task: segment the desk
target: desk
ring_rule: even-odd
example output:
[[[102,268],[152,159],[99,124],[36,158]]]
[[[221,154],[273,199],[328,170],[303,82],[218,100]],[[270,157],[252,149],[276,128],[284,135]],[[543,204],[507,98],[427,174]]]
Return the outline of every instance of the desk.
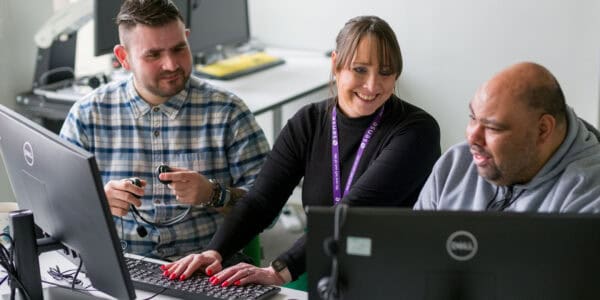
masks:
[[[310,101],[316,101],[324,99],[322,95],[326,92],[329,80],[331,64],[330,59],[321,52],[272,48],[266,48],[268,53],[285,59],[285,64],[227,81],[215,80],[206,80],[209,82],[232,92],[241,98],[255,115],[259,115],[269,112],[273,113],[273,123],[272,134],[268,137],[276,137],[282,127],[282,106],[291,102],[303,99]],[[18,109],[30,118],[38,119],[41,123],[48,122],[57,122],[61,125],[74,101],[72,100],[54,100],[31,93],[25,93],[18,96],[16,100]],[[316,93],[320,93],[317,97]]]
[[[77,299],[110,299],[111,297],[101,292],[91,292],[92,295],[72,291],[62,288],[53,287],[48,284],[44,284],[44,295],[45,299],[58,299],[62,300]],[[39,259],[40,263],[40,268],[42,279],[47,281],[56,282],[53,278],[47,274],[48,268],[58,265],[61,270],[76,269],[76,266],[57,252],[53,251],[41,254]],[[280,293],[270,298],[269,300],[300,300],[307,299],[307,293],[282,287]],[[0,288],[0,294],[2,299],[10,299],[10,289],[5,281]],[[136,295],[138,299],[144,299],[154,295],[154,293],[140,290],[136,290]],[[162,295],[151,299],[178,299],[173,297]],[[84,280],[84,286],[90,283],[83,274],[77,278]],[[66,282],[57,282],[57,284],[66,285]]]

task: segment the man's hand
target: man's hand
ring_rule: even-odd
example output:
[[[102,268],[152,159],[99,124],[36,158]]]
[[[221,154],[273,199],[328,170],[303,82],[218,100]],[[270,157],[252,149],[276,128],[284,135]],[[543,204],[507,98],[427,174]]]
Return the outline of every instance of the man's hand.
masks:
[[[208,250],[198,254],[190,254],[173,263],[168,263],[161,266],[161,270],[164,270],[163,275],[172,280],[184,280],[190,277],[195,271],[199,270],[203,271],[206,275],[210,276],[222,270],[221,262],[222,258],[220,254],[213,250]]]
[[[176,196],[177,201],[184,204],[196,205],[210,202],[213,190],[213,187],[206,177],[199,173],[198,172],[180,168],[176,168],[170,167],[171,171],[159,174],[159,179],[165,181],[172,181],[168,185]]]
[[[144,188],[146,185],[146,180],[140,180],[142,187],[139,187],[134,184],[128,179],[124,179],[120,180],[111,180],[103,187],[108,201],[111,212],[114,216],[123,216],[128,213],[130,205],[141,206],[141,201],[139,198],[144,195]]]

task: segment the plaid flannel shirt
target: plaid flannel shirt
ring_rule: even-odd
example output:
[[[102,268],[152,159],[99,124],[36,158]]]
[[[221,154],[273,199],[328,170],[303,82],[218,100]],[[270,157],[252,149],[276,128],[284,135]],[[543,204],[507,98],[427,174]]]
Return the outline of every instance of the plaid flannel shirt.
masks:
[[[147,181],[141,207],[137,208],[144,218],[156,223],[164,222],[180,215],[187,208],[178,204],[172,191],[158,180],[155,170],[161,164],[194,170],[219,182],[222,186],[250,189],[262,165],[269,147],[263,132],[246,106],[237,96],[217,88],[192,76],[182,91],[163,104],[153,107],[140,98],[134,87],[132,75],[127,80],[111,83],[94,91],[73,105],[60,132],[61,137],[94,154],[104,183],[130,177],[138,177]],[[222,221],[222,215],[213,209],[193,206],[189,215],[181,223],[164,227],[154,227],[136,220],[148,230],[148,236],[142,238],[136,232],[137,224],[130,213],[121,218],[114,217],[117,232],[127,252],[164,258],[172,256],[179,256],[202,249],[210,240]]]

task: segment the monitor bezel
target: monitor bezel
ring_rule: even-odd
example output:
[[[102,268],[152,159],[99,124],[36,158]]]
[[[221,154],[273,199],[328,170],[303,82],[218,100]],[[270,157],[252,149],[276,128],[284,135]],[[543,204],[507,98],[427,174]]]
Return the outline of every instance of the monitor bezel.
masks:
[[[54,133],[22,115],[3,105],[0,105],[0,124],[8,124],[13,126],[0,126],[0,154],[2,158],[14,193],[20,209],[28,209],[33,212],[35,221],[47,237],[50,237],[62,243],[66,249],[66,256],[72,260],[82,259],[92,285],[99,290],[115,297],[133,299],[135,298],[135,290],[127,269],[112,215],[111,215],[96,161],[92,154],[62,139]],[[27,194],[17,181],[20,175],[16,173],[18,162],[7,160],[18,157],[16,149],[7,147],[18,147],[13,144],[8,144],[16,141],[9,135],[21,138],[34,144],[36,148],[41,144],[51,146],[62,153],[52,153],[52,155],[70,155],[88,169],[81,171],[90,175],[93,185],[88,192],[95,197],[81,197],[80,199],[96,200],[97,203],[90,202],[92,207],[100,207],[94,220],[105,225],[107,231],[96,232],[95,238],[108,235],[108,240],[99,244],[107,246],[101,250],[85,244],[86,249],[77,249],[70,243],[63,241],[77,239],[73,236],[64,236],[64,232],[55,232],[57,227],[46,220],[68,223],[62,226],[79,226],[88,219],[73,220],[73,212],[57,210],[47,210],[48,202],[55,201],[65,201],[69,199],[47,199],[42,203],[33,203],[23,195]],[[99,265],[94,261],[104,255],[110,255],[110,252],[114,253],[116,260],[104,261],[101,266],[101,270],[108,269],[110,274],[96,274]],[[98,254],[97,257],[82,257],[81,253]],[[56,178],[61,178],[60,168],[57,164]],[[89,210],[85,213],[86,217],[95,210]],[[52,149],[42,149],[50,152]],[[7,155],[7,151],[14,152]],[[28,171],[21,169],[21,173]],[[58,211],[58,215],[51,215]],[[85,234],[94,234],[93,231]],[[33,138],[39,142],[33,142]],[[15,132],[4,132],[14,130]]]

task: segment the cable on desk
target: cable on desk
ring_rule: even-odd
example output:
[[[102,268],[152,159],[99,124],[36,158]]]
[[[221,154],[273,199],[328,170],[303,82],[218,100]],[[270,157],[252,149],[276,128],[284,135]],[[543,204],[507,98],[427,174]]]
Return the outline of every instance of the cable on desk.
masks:
[[[77,276],[82,265],[81,260],[78,268],[77,271],[74,269],[70,269],[62,272],[57,264],[55,267],[50,267],[47,272],[51,277],[58,281],[66,281],[71,283],[71,288],[75,290],[75,285],[79,285],[82,284],[82,280],[77,279]]]
[[[25,296],[25,298],[31,300],[30,296],[19,279],[13,259],[14,255],[13,250],[14,241],[10,235],[6,233],[1,233],[0,238],[4,237],[8,239],[10,247],[10,250],[5,247],[3,243],[0,243],[0,265],[7,271],[7,275],[0,283],[2,283],[8,278],[10,282],[15,282],[22,291]],[[11,294],[11,300],[15,300],[15,286],[11,284],[10,286]]]
[[[167,289],[166,287],[152,295],[147,298],[141,299],[144,300],[150,300],[160,295],[166,291]],[[148,256],[144,255],[140,257],[142,258],[136,259],[136,265],[142,262],[147,258],[149,258]]]
[[[166,291],[167,289],[168,288],[163,288],[162,290],[147,298],[142,299],[145,300],[149,300],[154,298],[160,295]]]

